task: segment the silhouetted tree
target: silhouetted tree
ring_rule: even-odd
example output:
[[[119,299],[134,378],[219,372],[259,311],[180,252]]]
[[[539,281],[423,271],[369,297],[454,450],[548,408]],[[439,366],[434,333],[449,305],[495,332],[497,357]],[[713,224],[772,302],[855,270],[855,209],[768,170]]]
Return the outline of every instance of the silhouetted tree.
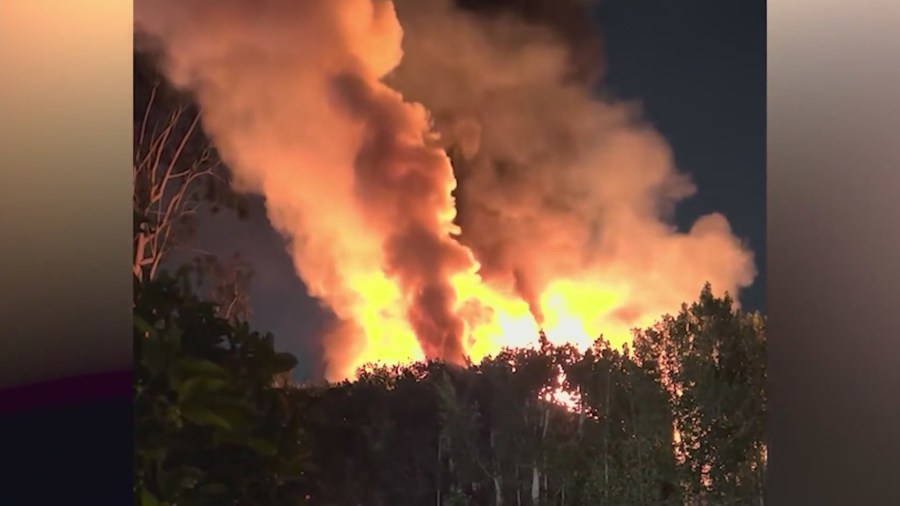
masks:
[[[133,235],[133,274],[139,282],[154,278],[174,250],[185,243],[192,235],[196,219],[202,205],[206,204],[211,213],[223,208],[233,209],[241,218],[247,213],[246,200],[233,192],[230,185],[230,174],[202,129],[200,111],[189,96],[171,87],[158,71],[153,54],[134,52],[134,92],[133,207],[134,224]]]
[[[437,505],[560,506],[723,504],[761,504],[764,496],[765,329],[763,317],[738,311],[728,297],[716,298],[705,288],[698,301],[635,335],[634,350],[613,348],[601,339],[583,353],[571,346],[553,346],[541,335],[537,347],[506,350],[477,364],[458,366],[432,361],[403,366],[363,366],[355,380],[332,384],[275,386],[275,378],[295,362],[273,351],[271,338],[248,332],[246,326],[217,317],[214,305],[183,295],[177,284],[152,282],[141,288],[136,319],[136,420],[137,426],[136,485],[147,500],[175,504],[287,504],[399,506]],[[561,406],[548,394],[561,386],[576,400],[572,406]]]
[[[216,316],[214,305],[183,291],[175,280],[164,275],[141,284],[135,292],[134,332],[135,446],[135,502],[143,506],[240,504],[245,505],[302,504],[303,492],[298,486],[304,471],[304,451],[300,421],[301,413],[293,408],[293,392],[273,385],[276,376],[293,368],[297,360],[291,355],[274,351],[272,336],[250,332],[246,324],[234,324]]]

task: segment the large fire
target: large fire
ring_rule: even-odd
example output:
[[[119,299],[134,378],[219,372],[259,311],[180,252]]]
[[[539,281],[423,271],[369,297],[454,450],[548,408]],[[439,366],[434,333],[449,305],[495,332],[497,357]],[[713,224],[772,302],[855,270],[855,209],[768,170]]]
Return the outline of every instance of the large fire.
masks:
[[[485,283],[476,272],[458,274],[452,281],[458,297],[454,309],[465,324],[463,339],[465,354],[476,363],[488,356],[494,355],[504,348],[528,347],[537,344],[540,330],[554,344],[570,343],[582,350],[588,349],[601,334],[615,346],[628,342],[633,327],[604,316],[614,311],[624,298],[615,291],[594,286],[589,282],[559,281],[552,284],[541,297],[541,313],[544,317],[542,322],[536,319],[526,302],[514,294],[505,294]],[[359,322],[366,346],[358,349],[356,357],[336,377],[350,377],[360,365],[370,362],[395,363],[408,363],[426,358],[414,332],[404,317],[404,302],[400,290],[382,275],[379,286],[361,285],[362,296],[358,314],[354,321]],[[654,316],[650,313],[630,320],[636,327],[651,322]]]
[[[287,239],[296,270],[311,293],[335,314],[337,322],[322,339],[329,380],[349,378],[366,362],[401,363],[428,358],[477,361],[506,347],[534,345],[542,328],[550,341],[587,347],[601,334],[615,345],[627,342],[632,328],[643,326],[695,296],[706,282],[733,293],[754,279],[753,259],[718,213],[701,217],[687,233],[676,230],[667,220],[676,203],[695,191],[688,178],[675,169],[667,143],[628,105],[596,99],[588,85],[567,82],[567,49],[546,31],[507,17],[488,19],[459,11],[450,0],[398,0],[394,3],[384,0],[138,0],[135,4],[136,25],[164,56],[163,68],[171,83],[193,93],[203,112],[204,128],[233,172],[238,189],[264,196],[270,221]],[[452,166],[447,150],[461,153],[457,168]]]

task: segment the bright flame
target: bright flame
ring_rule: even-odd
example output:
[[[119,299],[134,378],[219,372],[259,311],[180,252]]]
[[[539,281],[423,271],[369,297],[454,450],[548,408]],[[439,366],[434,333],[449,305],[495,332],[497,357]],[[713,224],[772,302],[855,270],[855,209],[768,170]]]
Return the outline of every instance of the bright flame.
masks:
[[[627,302],[627,287],[613,288],[587,282],[560,280],[550,284],[540,298],[544,319],[542,324],[537,321],[525,301],[513,294],[504,293],[486,284],[478,274],[476,265],[472,271],[456,274],[451,281],[458,297],[455,310],[466,324],[464,339],[466,355],[475,363],[498,353],[505,348],[531,347],[537,344],[539,332],[543,329],[548,340],[555,345],[571,344],[584,353],[601,335],[614,346],[620,347],[630,341],[632,329],[653,321],[653,313],[634,316],[625,323],[615,317],[615,311]],[[425,358],[420,344],[404,316],[405,303],[399,286],[382,272],[359,278],[354,284],[360,296],[360,302],[354,309],[353,318],[366,338],[357,340],[366,346],[358,349],[354,358],[335,378],[352,378],[358,368],[369,362],[388,364],[408,364]],[[554,401],[567,406],[574,406],[576,397],[559,387],[553,394]],[[564,380],[563,375],[559,380],[560,386]]]
[[[624,289],[618,290],[600,285],[593,286],[589,283],[566,280],[559,280],[551,283],[540,298],[542,311],[546,318],[544,329],[549,340],[556,344],[573,343],[583,351],[590,346],[609,325],[604,325],[604,317],[625,300],[626,293]]]
[[[577,392],[569,392],[564,387],[564,383],[566,379],[565,373],[559,372],[555,386],[551,388],[543,396],[544,400],[561,406],[572,412],[579,412],[581,409],[581,395]]]
[[[541,297],[542,324],[537,321],[525,301],[513,294],[507,294],[490,286],[474,271],[455,275],[452,282],[458,298],[455,310],[466,324],[464,340],[466,354],[475,364],[506,349],[535,346],[542,328],[549,342],[557,345],[571,344],[584,353],[601,335],[617,348],[630,342],[632,329],[653,322],[653,313],[633,316],[625,323],[615,317],[615,311],[627,301],[627,286],[618,290],[585,282],[562,280],[551,283]],[[408,364],[425,358],[420,344],[405,318],[402,308],[406,306],[399,287],[380,271],[367,279],[360,279],[355,285],[361,297],[353,317],[365,335],[360,341],[366,344],[336,377],[352,378],[359,367],[371,362],[386,364]],[[567,405],[559,396],[572,396],[560,390],[554,395],[557,401]]]
[[[353,308],[353,317],[366,332],[365,347],[359,350],[357,368],[367,362],[408,363],[425,358],[414,334],[400,309],[404,307],[403,298],[398,286],[381,272],[375,272],[366,277],[362,277],[353,284],[361,295],[360,300]]]

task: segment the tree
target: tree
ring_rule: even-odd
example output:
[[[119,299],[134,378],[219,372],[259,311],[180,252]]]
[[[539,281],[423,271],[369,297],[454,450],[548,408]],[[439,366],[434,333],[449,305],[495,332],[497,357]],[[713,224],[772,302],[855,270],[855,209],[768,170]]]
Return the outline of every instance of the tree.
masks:
[[[215,304],[217,316],[230,321],[247,321],[251,318],[250,287],[254,272],[252,266],[237,253],[231,259],[223,260],[211,254],[205,254],[197,256],[190,262],[181,266],[178,270],[178,278],[182,280],[184,288],[188,290],[195,289],[205,291],[206,299]]]
[[[302,471],[289,472],[280,459],[264,465],[246,454],[241,461],[229,453],[226,470],[199,459],[166,460],[163,468],[174,474],[185,461],[216,482],[241,483],[245,478],[255,485],[228,490],[246,504],[289,504],[285,502],[265,502],[262,490],[315,504],[416,506],[420,505],[559,506],[718,504],[760,504],[764,495],[765,329],[763,317],[739,312],[728,297],[715,298],[707,287],[696,302],[646,330],[635,333],[634,350],[613,348],[601,339],[583,353],[571,346],[553,346],[541,335],[538,348],[508,349],[479,363],[460,366],[431,361],[402,366],[364,366],[355,380],[332,384],[271,387],[271,374],[255,375],[249,392],[280,392],[288,407],[279,412],[295,425],[281,426],[271,411],[257,409],[230,444],[230,453],[248,444],[240,437],[276,435],[279,459],[300,455],[298,446],[281,447],[291,434],[302,433],[309,458]],[[189,441],[171,425],[171,410],[137,418],[175,441],[175,447],[224,456],[225,448],[207,448],[193,427]],[[255,361],[272,353],[253,351],[230,359],[206,345],[201,356],[231,371],[268,370]],[[551,401],[547,394],[561,385],[578,403],[568,408]],[[275,486],[264,470],[293,478],[293,496]],[[166,398],[180,399],[180,383],[158,374]],[[152,471],[143,471],[141,483],[153,494],[164,489]],[[245,328],[216,317],[210,308],[202,320],[235,329]],[[178,314],[198,314],[195,302],[178,302]],[[257,406],[262,396],[230,393],[231,398],[246,398]],[[182,504],[199,491],[194,487],[181,491]],[[247,476],[234,477],[240,465]],[[159,448],[143,442],[141,448]]]
[[[246,214],[246,201],[231,190],[230,177],[216,150],[202,130],[200,111],[188,96],[172,88],[158,72],[153,55],[135,53],[135,85],[133,183],[133,274],[139,282],[154,278],[174,249],[190,238],[197,215],[203,203],[208,203],[213,213],[222,207],[233,209],[242,217]]]
[[[182,289],[176,279],[163,275],[136,286],[134,315],[135,391],[135,447],[134,480],[136,503],[141,506],[239,504],[243,505],[302,504],[302,477],[305,471],[304,446],[300,415],[293,407],[293,392],[273,386],[275,377],[293,368],[297,360],[291,355],[274,351],[272,336],[249,331],[247,324],[235,324],[216,316],[214,304],[200,300]]]
[[[736,309],[730,296],[716,298],[707,284],[697,302],[683,307],[677,316],[664,318],[659,324],[637,336],[635,344],[638,355],[647,363],[656,363],[669,391],[675,427],[679,437],[677,448],[684,491],[690,497],[719,503],[739,499],[745,502],[763,497],[765,465],[765,324],[761,315],[743,313]]]

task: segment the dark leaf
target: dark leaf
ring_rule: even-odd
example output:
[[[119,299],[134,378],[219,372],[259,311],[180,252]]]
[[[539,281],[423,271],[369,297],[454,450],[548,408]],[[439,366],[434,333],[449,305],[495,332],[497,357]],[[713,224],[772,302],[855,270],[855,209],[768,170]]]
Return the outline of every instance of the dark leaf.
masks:
[[[278,452],[277,448],[270,442],[259,438],[250,438],[242,444],[252,449],[262,456],[272,456],[277,454]]]
[[[188,403],[195,398],[200,397],[209,396],[220,392],[228,386],[228,382],[224,379],[200,377],[195,377],[184,382],[179,391],[179,403]]]
[[[167,363],[166,356],[166,351],[156,339],[147,339],[140,343],[140,360],[142,365],[153,375],[165,373]]]
[[[213,495],[218,495],[226,493],[228,489],[226,486],[220,483],[212,483],[199,488],[198,490],[204,494]]]
[[[174,367],[180,372],[186,376],[194,375],[199,376],[217,378],[228,378],[228,373],[226,369],[215,363],[208,360],[188,357],[184,357],[177,360]]]
[[[143,506],[164,506],[150,491],[143,487],[141,487],[140,492],[140,505]]]
[[[297,358],[293,355],[289,353],[277,353],[272,358],[272,372],[276,374],[290,371],[296,367],[298,363]]]
[[[181,407],[181,415],[187,420],[197,425],[204,426],[218,427],[224,430],[229,431],[233,429],[233,425],[226,419],[218,414],[209,410],[204,407],[195,405]]]

